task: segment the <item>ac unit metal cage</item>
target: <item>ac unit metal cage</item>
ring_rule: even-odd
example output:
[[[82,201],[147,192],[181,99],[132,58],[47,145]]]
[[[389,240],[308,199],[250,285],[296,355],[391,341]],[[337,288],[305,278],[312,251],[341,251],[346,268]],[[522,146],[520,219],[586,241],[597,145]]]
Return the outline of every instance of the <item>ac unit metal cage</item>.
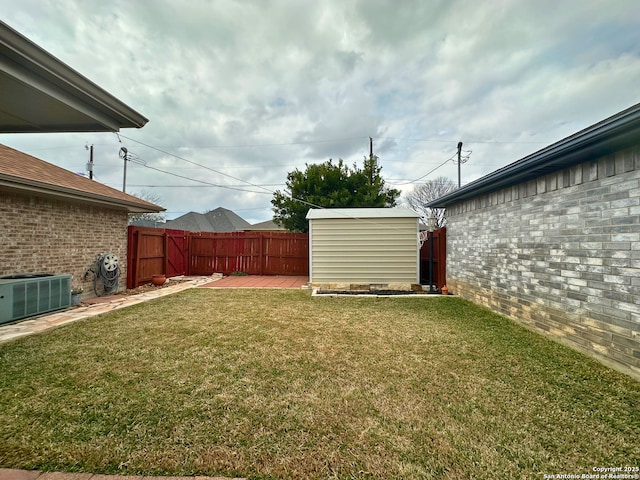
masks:
[[[0,324],[9,322],[65,308],[71,306],[71,282],[72,276],[67,274],[60,275],[38,274],[25,274],[5,277],[0,277]]]

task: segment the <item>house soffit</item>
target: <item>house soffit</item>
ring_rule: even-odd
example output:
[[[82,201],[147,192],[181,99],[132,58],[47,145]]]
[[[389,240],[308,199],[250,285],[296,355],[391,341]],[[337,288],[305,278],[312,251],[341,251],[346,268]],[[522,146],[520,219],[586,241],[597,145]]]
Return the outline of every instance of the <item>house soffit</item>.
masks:
[[[104,131],[112,132],[124,128],[141,127],[148,123],[147,119],[71,68],[30,41],[7,25],[0,21],[0,133]]]

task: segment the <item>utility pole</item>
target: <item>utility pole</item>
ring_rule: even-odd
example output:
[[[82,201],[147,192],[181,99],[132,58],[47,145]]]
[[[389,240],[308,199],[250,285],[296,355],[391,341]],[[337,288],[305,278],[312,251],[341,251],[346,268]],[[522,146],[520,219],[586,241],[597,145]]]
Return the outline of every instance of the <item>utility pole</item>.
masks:
[[[85,145],[85,149],[90,151],[90,157],[89,161],[86,165],[86,168],[89,173],[89,179],[93,180],[93,145],[89,146]]]
[[[124,159],[124,165],[123,186],[123,192],[126,193],[126,179],[127,169],[128,151],[125,147],[121,147],[119,154],[120,158]]]
[[[369,137],[370,141],[370,154],[369,158],[370,162],[369,167],[369,179],[370,185],[373,185],[374,177],[374,165],[376,165],[376,161],[377,157],[374,156],[373,151],[373,141],[372,137]]]
[[[461,152],[463,144],[463,142],[459,142],[457,146],[457,156],[458,162],[457,160],[458,166],[458,189],[462,188],[461,187],[461,162],[462,164],[461,157]]]
[[[93,161],[94,147],[92,144],[90,147],[90,158],[88,167],[89,171],[89,177],[92,181],[93,179]]]

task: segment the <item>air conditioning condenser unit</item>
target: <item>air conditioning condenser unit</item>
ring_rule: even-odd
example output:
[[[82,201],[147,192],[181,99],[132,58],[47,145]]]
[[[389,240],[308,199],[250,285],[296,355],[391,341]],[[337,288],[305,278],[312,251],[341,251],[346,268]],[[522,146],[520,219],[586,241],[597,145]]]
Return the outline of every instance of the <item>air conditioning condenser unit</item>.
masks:
[[[69,307],[71,306],[71,282],[72,276],[68,274],[59,275],[41,274],[24,274],[0,277],[0,324],[9,322]]]

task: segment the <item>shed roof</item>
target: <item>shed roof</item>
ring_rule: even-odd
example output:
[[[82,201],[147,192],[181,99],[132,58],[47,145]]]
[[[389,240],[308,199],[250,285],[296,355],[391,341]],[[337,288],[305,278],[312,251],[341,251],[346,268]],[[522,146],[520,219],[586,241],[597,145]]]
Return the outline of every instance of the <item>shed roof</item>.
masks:
[[[503,188],[522,183],[568,167],[604,156],[637,144],[640,137],[640,103],[633,106],[519,160],[462,187],[427,204],[428,207],[443,207]]]
[[[393,208],[347,208],[325,209],[310,209],[306,217],[309,220],[313,219],[348,218],[401,218],[405,217],[410,218],[418,218],[421,216],[409,209],[398,207]]]
[[[87,203],[101,204],[123,209],[129,212],[156,212],[165,211],[163,207],[154,204],[112,188],[4,145],[0,144],[0,190],[14,191]]]
[[[9,133],[32,132],[117,131],[121,128],[142,127],[148,122],[146,118],[4,23],[0,20],[0,91],[2,95],[0,103],[0,132]]]

